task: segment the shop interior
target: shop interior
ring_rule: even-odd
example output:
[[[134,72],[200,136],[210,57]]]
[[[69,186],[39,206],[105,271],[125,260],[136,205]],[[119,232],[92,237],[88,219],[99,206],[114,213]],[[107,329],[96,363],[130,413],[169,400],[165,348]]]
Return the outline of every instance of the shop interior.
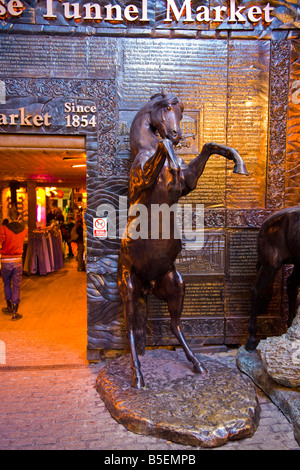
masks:
[[[86,168],[85,137],[79,136],[11,135],[2,134],[0,141],[0,223],[5,223],[12,205],[16,205],[20,216],[21,222],[28,227],[28,236],[24,242],[23,268],[19,311],[24,317],[16,323],[11,321],[7,315],[1,315],[1,330],[16,328],[22,332],[23,341],[28,341],[32,330],[39,331],[41,342],[48,341],[65,354],[69,354],[72,347],[81,358],[85,353],[87,311],[86,302],[86,274],[85,269],[78,270],[77,251],[77,242],[70,239],[72,227],[78,214],[82,215],[84,231],[84,261],[86,252],[86,230],[84,220],[86,205]],[[0,290],[0,306],[5,307],[5,303],[3,286],[1,281]],[[34,352],[32,360],[38,360],[38,348]],[[43,364],[48,358],[41,358]],[[79,341],[80,347],[74,346]]]

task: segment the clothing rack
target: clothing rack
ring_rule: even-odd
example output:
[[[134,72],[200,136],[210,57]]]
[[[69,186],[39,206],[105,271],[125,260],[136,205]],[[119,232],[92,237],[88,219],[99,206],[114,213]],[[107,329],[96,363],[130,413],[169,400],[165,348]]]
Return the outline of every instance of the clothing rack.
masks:
[[[28,243],[23,268],[23,272],[28,275],[35,274],[45,275],[60,269],[64,266],[63,247],[62,237],[60,229],[54,226],[55,227],[48,227],[34,231],[28,235]]]

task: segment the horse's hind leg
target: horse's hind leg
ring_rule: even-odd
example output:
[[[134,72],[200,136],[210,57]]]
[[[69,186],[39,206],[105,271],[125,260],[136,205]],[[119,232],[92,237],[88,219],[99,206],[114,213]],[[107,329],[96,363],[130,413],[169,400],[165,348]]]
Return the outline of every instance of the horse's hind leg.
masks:
[[[292,326],[291,325],[296,314],[297,303],[298,289],[300,285],[300,266],[295,264],[294,267],[292,274],[290,276],[287,281],[287,291],[289,303],[289,305],[288,326]]]
[[[140,363],[137,352],[135,338],[135,320],[138,313],[138,302],[141,291],[141,284],[138,279],[134,274],[127,274],[122,277],[121,293],[123,301],[124,314],[126,330],[126,334],[131,354],[132,382],[132,387],[140,389],[144,386],[144,380],[141,372]]]
[[[185,353],[188,360],[192,362],[194,371],[198,373],[203,373],[207,372],[204,366],[196,357],[187,344],[180,326],[180,319],[183,307],[183,304],[185,288],[184,283],[179,273],[174,269],[170,271],[157,282],[153,293],[159,298],[167,301],[169,311],[171,319],[171,330],[181,345]]]
[[[255,350],[258,343],[256,336],[257,316],[263,313],[267,307],[271,297],[272,293],[272,287],[275,276],[279,269],[269,266],[267,267],[261,266],[258,272],[257,277],[252,289],[251,296],[251,314],[249,323],[248,327],[249,335],[245,345],[245,349],[249,351]]]

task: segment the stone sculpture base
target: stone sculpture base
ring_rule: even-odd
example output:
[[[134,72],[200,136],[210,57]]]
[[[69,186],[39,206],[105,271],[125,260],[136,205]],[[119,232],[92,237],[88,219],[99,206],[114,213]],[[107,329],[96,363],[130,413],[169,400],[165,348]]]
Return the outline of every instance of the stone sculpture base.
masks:
[[[237,364],[240,370],[247,374],[269,397],[284,414],[288,420],[293,424],[295,439],[300,447],[300,387],[296,388],[289,388],[279,384],[271,377],[265,369],[262,361],[259,357],[256,351],[248,352],[242,346],[237,353]]]
[[[288,329],[286,333],[280,336],[270,337],[260,341],[257,347],[258,356],[262,361],[263,367],[274,380],[285,387],[300,387],[300,308],[297,314],[293,321],[292,325]]]
[[[229,368],[217,361],[202,355],[197,355],[209,372],[205,375],[193,373],[192,366],[187,360],[183,352],[159,349],[146,352],[145,356],[140,356],[141,368],[146,384],[144,389],[138,390],[131,387],[131,370],[130,355],[125,355],[107,364],[100,372],[97,379],[97,391],[113,417],[129,430],[139,434],[151,435],[186,445],[208,447],[222,446],[229,440],[235,440],[253,436],[258,424],[260,411],[254,386],[250,380],[236,369]]]

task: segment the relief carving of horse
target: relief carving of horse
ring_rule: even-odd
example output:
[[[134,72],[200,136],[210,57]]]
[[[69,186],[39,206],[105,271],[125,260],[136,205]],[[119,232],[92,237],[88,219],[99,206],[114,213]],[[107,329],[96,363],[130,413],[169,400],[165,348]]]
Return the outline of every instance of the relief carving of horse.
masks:
[[[249,336],[245,345],[245,349],[249,351],[255,350],[258,343],[256,335],[257,316],[265,312],[272,295],[272,288],[274,279],[280,268],[285,264],[294,264],[293,270],[287,281],[287,292],[289,304],[288,325],[290,327],[296,314],[298,289],[300,285],[300,206],[297,206],[281,210],[268,217],[263,223],[259,231],[257,248],[258,252],[258,271],[256,279],[252,289],[251,308],[251,315],[249,323]]]
[[[206,143],[203,147],[201,153],[188,164],[173,152],[182,137],[180,122],[183,116],[183,104],[173,93],[162,93],[154,96],[139,110],[132,123],[130,133],[130,143],[133,161],[130,173],[129,194],[130,210],[135,205],[142,205],[148,209],[148,227],[151,227],[151,205],[156,204],[166,204],[170,206],[195,189],[198,181],[210,156],[216,153],[235,163],[233,173],[248,174],[243,161],[235,149],[213,143]],[[175,219],[171,220],[170,239],[161,237],[153,239],[150,232],[148,237],[131,237],[130,233],[139,222],[136,212],[129,210],[128,224],[120,246],[118,269],[118,287],[123,301],[126,330],[132,361],[132,386],[138,388],[144,387],[144,381],[140,366],[138,354],[143,354],[146,320],[138,307],[140,297],[146,293],[150,293],[167,302],[171,320],[171,330],[184,350],[187,359],[192,362],[195,373],[206,373],[205,368],[188,346],[181,329],[180,324],[185,288],[183,280],[175,268],[174,263],[182,247],[181,240],[174,237],[174,231]],[[141,351],[138,347],[142,343]]]

